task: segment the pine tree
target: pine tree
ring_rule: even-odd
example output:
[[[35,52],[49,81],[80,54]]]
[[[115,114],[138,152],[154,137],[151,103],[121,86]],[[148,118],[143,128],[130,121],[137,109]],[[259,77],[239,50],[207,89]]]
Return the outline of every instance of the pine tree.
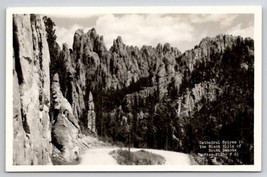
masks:
[[[56,42],[57,37],[56,35],[56,31],[54,27],[56,26],[54,22],[53,23],[52,19],[46,16],[43,17],[43,18],[47,34],[47,40],[49,47],[50,50],[50,47],[54,46],[54,45]]]
[[[44,16],[43,19],[44,22],[47,35],[46,36],[48,44],[50,56],[50,62],[51,60],[50,67],[50,76],[57,72],[59,75],[61,83],[64,79],[62,77],[62,73],[65,72],[60,70],[64,69],[62,67],[62,62],[60,56],[60,48],[57,42],[56,41],[57,37],[56,35],[56,31],[55,27],[56,25],[52,20],[52,19],[46,16]]]

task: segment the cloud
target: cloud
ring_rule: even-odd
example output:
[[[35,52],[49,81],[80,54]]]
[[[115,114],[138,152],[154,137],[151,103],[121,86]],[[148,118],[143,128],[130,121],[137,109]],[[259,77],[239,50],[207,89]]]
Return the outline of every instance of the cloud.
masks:
[[[199,35],[198,39],[201,40],[206,37],[210,35],[209,34],[207,30],[204,31]]]
[[[86,33],[89,29],[88,27],[84,27],[80,25],[76,24],[72,25],[72,26],[68,28],[58,26],[54,27],[56,28],[57,41],[59,44],[60,45],[64,44],[62,43],[67,43],[68,47],[71,48],[72,48],[74,34],[77,29],[83,29]]]
[[[61,44],[66,42],[70,48],[72,47],[74,34],[77,29],[82,29],[86,32],[90,29],[94,27],[99,35],[103,35],[105,43],[108,49],[112,46],[113,40],[120,36],[121,36],[125,44],[141,47],[144,45],[150,45],[155,46],[159,43],[163,44],[167,42],[182,51],[182,52],[193,47],[204,37],[209,36],[213,36],[221,33],[226,34],[241,35],[245,37],[253,37],[253,21],[251,24],[247,22],[245,17],[240,18],[240,14],[184,14],[180,15],[170,14],[104,14],[89,17],[84,19],[76,18],[71,19],[65,16],[66,21],[60,19],[55,18],[56,20],[60,20],[57,24],[62,26],[56,26],[57,41]],[[244,27],[245,23],[248,27]]]
[[[221,28],[222,27],[225,28],[231,26],[236,18],[238,17],[238,15],[228,14],[206,14],[204,15],[192,15],[190,16],[190,20],[193,24],[194,23],[198,24],[211,22],[219,24]]]
[[[51,14],[49,13],[45,15],[48,15],[50,17],[62,18],[75,19],[79,18],[80,19],[84,19],[98,16],[97,14],[83,13],[71,13],[64,11],[60,11],[56,13],[51,13]]]
[[[120,36],[121,36],[125,44],[130,45],[141,47],[144,45],[150,45],[155,46],[159,43],[165,43],[167,42],[176,47],[182,46],[183,41],[189,42],[194,40],[194,30],[193,26],[188,23],[180,21],[176,17],[157,15],[140,15],[136,14],[122,15],[114,15],[110,14],[101,16],[97,19],[95,25],[90,27],[86,27],[76,24],[73,25],[67,28],[65,27],[56,26],[57,41],[61,44],[62,43],[67,43],[70,48],[73,42],[73,36],[76,30],[80,28],[87,32],[90,28],[95,27],[98,34],[104,36],[104,42],[109,49],[113,44],[113,40]]]
[[[242,27],[242,25],[240,22],[239,24],[230,29],[225,33],[230,34],[237,36],[239,35],[243,37],[249,37],[254,38],[254,26],[252,25],[246,27]]]
[[[155,46],[159,43],[163,43],[167,42],[174,46],[179,46],[184,41],[193,41],[193,33],[194,29],[192,25],[181,21],[177,21],[174,17],[151,14],[147,15],[143,15],[131,14],[133,15],[116,16],[112,15],[108,15],[102,16],[97,20],[96,24],[96,28],[98,33],[104,36],[104,40],[108,48],[112,45],[113,41],[117,36],[121,36],[124,42],[128,45],[132,45],[141,47],[143,44]]]

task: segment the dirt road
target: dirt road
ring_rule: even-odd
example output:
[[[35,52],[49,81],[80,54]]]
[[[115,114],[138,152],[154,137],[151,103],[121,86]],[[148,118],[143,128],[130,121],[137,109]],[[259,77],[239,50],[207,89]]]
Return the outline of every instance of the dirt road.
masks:
[[[93,149],[88,149],[85,153],[81,155],[81,161],[80,165],[119,165],[116,161],[109,153],[114,150],[119,149],[117,148],[97,148]],[[162,156],[166,159],[165,165],[190,165],[190,160],[188,155],[186,154],[177,152],[160,150],[150,149],[143,149],[144,150],[161,155]],[[142,149],[133,148],[131,148],[131,151],[137,151]]]

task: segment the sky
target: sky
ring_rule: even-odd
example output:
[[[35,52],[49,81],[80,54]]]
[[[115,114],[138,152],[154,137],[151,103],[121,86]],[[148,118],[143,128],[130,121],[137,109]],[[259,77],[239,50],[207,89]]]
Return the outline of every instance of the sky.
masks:
[[[120,36],[125,44],[141,47],[144,45],[151,45],[155,47],[159,43],[163,44],[166,43],[170,43],[172,47],[177,47],[182,52],[183,52],[192,48],[196,45],[206,36],[213,37],[219,34],[226,34],[239,35],[243,37],[249,37],[254,38],[254,14],[174,14],[94,14],[76,14],[73,15],[53,14],[46,15],[49,17],[56,23],[56,29],[57,41],[60,45],[63,43],[67,43],[70,49],[72,47],[74,34],[77,29],[83,29],[85,32],[94,27],[99,35],[103,35],[105,44],[108,49],[112,46],[113,40]]]

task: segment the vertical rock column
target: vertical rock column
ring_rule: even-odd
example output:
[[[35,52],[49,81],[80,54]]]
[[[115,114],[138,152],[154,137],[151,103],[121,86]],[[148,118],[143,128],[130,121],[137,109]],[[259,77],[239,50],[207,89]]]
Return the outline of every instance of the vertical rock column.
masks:
[[[50,102],[50,90],[49,67],[50,59],[48,45],[46,39],[46,34],[44,24],[40,15],[25,15],[17,14],[13,16],[13,50],[14,54],[13,67],[13,133],[13,165],[44,165],[51,164],[50,156],[52,152],[50,122],[49,112]]]
[[[94,105],[92,93],[90,91],[89,95],[89,99],[88,108],[89,106],[87,121],[88,119],[88,124],[87,126],[90,131],[95,134],[96,134],[95,121],[95,114],[96,116],[94,109]]]

